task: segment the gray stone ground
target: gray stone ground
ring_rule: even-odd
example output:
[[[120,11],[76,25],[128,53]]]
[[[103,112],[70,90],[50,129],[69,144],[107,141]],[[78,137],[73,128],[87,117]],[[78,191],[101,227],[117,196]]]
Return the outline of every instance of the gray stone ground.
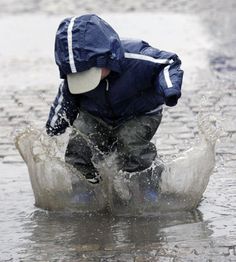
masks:
[[[53,0],[25,0],[19,1],[11,0],[7,1],[3,0],[0,0],[0,4],[1,8],[0,13],[4,14],[9,13],[13,14],[26,13],[36,13],[59,14],[63,14],[68,13],[78,15],[78,13],[88,13],[120,12],[124,13],[125,12],[145,11],[152,12],[169,12],[192,13],[197,13],[212,10],[219,12],[227,6],[234,8],[236,5],[235,1],[231,0],[224,1],[208,0],[209,1],[201,0],[190,0],[192,1],[184,0],[167,0],[137,0],[133,1],[125,0],[115,0],[117,1],[101,0],[96,1],[90,0],[83,0],[79,1],[73,0],[69,2],[66,0],[57,1]]]

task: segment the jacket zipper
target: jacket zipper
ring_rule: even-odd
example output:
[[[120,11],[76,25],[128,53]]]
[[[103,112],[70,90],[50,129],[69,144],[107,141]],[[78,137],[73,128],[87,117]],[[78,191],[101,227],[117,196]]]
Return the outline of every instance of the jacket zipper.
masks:
[[[108,79],[105,79],[106,83],[106,92],[110,91],[109,90],[109,83]]]
[[[107,79],[105,79],[106,83],[105,93],[106,95],[106,100],[110,110],[111,110],[113,118],[115,118],[116,117],[111,105],[111,103],[109,97],[109,80]]]

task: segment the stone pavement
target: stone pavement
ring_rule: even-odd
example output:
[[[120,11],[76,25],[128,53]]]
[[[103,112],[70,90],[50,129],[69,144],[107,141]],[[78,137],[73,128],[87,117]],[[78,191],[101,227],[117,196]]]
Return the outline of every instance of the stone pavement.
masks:
[[[209,0],[208,1],[202,0],[190,0],[192,1],[184,0],[168,0],[170,1],[162,0],[138,0],[134,1],[130,0],[116,0],[115,2],[106,0],[93,2],[93,0],[82,0],[80,1],[72,0],[69,2],[66,0],[62,0],[59,2],[52,0],[21,0],[21,2],[12,0],[10,1],[2,1],[1,6],[0,13],[4,14],[8,13],[12,14],[27,13],[45,13],[50,15],[53,14],[63,14],[68,13],[78,15],[78,13],[88,13],[121,12],[132,12],[136,11],[141,12],[145,11],[152,12],[171,12],[192,13],[194,14],[202,12],[213,11],[211,10],[218,12],[225,8],[226,4],[230,7],[236,6],[234,0],[221,1]]]

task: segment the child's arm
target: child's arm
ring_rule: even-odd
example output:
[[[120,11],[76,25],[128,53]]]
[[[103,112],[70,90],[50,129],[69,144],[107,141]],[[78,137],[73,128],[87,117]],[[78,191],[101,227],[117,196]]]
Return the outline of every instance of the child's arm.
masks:
[[[165,104],[168,106],[174,106],[176,105],[178,100],[181,96],[181,90],[183,75],[184,71],[180,69],[181,63],[181,61],[176,54],[169,52],[159,50],[152,47],[148,46],[141,52],[143,53],[158,59],[167,59],[167,63],[165,64],[159,64],[157,63],[158,72],[158,76],[157,83],[158,87],[161,91],[165,100]]]
[[[78,114],[79,110],[79,109],[74,96],[70,94],[66,87],[67,84],[65,80],[60,84],[59,88],[58,93],[50,109],[49,116],[46,124],[46,128],[47,134],[51,136],[58,135],[64,133],[67,127],[72,125]]]

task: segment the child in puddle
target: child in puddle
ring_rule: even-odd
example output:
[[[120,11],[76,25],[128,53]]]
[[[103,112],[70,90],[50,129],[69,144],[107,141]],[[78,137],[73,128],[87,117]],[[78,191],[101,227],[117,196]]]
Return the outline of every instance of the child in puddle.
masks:
[[[62,21],[56,33],[55,50],[55,58],[60,72],[60,76],[63,80],[49,114],[49,118],[46,124],[47,133],[51,136],[63,134],[68,126],[73,126],[66,152],[65,159],[82,173],[90,183],[97,184],[103,179],[93,164],[92,159],[94,152],[101,152],[105,155],[116,148],[119,158],[119,169],[129,173],[142,171],[145,175],[152,174],[152,164],[157,155],[155,145],[150,142],[157,130],[162,118],[162,105],[175,106],[181,95],[181,89],[183,72],[180,68],[181,62],[176,54],[158,50],[143,41],[126,39],[121,40],[117,34],[109,24],[94,14],[77,17],[67,18]],[[158,173],[162,173],[160,167]]]

